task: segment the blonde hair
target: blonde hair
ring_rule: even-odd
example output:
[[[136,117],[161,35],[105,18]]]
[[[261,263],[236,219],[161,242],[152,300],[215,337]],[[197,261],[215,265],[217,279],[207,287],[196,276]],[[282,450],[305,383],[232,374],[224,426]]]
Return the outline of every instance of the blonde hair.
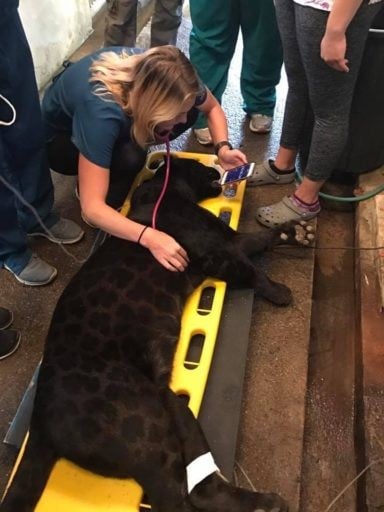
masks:
[[[116,101],[127,115],[133,117],[133,136],[136,142],[142,147],[155,140],[155,128],[159,123],[169,121],[180,114],[186,101],[196,97],[200,92],[201,84],[193,67],[184,54],[177,48],[173,46],[162,46],[150,49],[140,54],[129,55],[124,51],[119,54],[112,52],[105,52],[91,65],[91,80],[100,83],[95,92],[103,97]]]

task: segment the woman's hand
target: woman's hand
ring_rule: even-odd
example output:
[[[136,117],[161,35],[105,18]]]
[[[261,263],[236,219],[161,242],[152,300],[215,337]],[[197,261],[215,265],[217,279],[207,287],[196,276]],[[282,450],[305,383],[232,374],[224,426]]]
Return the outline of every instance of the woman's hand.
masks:
[[[321,57],[327,65],[336,70],[342,72],[349,72],[348,61],[345,57],[347,49],[345,32],[329,32],[327,29],[322,40],[320,49]]]
[[[86,218],[105,231],[120,238],[136,242],[140,236],[140,244],[147,248],[158,262],[167,269],[173,271],[184,271],[189,261],[186,251],[172,237],[161,231],[147,227],[143,232],[144,226],[125,217],[105,203],[105,199],[109,184],[109,170],[100,167],[86,159],[83,155],[79,157],[79,178],[81,207]]]
[[[178,243],[175,239],[163,232],[152,228],[147,228],[144,233],[140,241],[140,244],[149,250],[157,261],[167,269],[171,271],[184,271],[189,262],[188,256],[186,252]]]
[[[227,146],[223,146],[219,151],[218,156],[221,167],[226,170],[242,165],[247,163],[247,159],[245,155],[240,150],[236,149],[231,149]]]
[[[336,70],[342,72],[349,72],[348,61],[345,57],[347,48],[346,32],[350,23],[356,14],[361,5],[364,0],[334,0],[333,6],[328,17],[325,33],[321,42],[320,51],[321,57],[327,65]]]

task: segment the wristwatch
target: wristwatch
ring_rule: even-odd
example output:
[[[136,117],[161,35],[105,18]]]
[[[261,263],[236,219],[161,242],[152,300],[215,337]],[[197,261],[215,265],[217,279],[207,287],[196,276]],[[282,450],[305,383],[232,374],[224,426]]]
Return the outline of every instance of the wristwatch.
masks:
[[[214,147],[214,152],[217,156],[218,154],[220,149],[224,146],[228,146],[231,151],[233,148],[229,141],[225,141],[227,140],[217,143]]]

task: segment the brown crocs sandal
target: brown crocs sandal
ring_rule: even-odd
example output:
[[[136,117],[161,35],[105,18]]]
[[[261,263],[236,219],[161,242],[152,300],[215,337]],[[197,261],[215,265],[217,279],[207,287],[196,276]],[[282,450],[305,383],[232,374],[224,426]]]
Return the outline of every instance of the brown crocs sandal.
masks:
[[[254,171],[251,177],[247,179],[248,186],[255,186],[271,184],[288,184],[293,182],[295,177],[295,170],[283,174],[279,174],[274,171],[271,167],[268,160],[260,164],[255,165]]]
[[[267,227],[271,227],[272,228],[280,226],[291,221],[306,221],[315,218],[321,210],[321,208],[314,212],[308,211],[301,208],[292,201],[291,196],[286,196],[280,201],[272,205],[258,208],[256,212],[256,218],[258,222]]]

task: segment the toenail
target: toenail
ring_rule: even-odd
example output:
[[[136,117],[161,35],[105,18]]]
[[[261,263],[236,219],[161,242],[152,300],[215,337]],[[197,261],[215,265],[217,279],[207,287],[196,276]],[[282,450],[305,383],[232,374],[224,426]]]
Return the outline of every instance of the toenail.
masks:
[[[288,240],[288,235],[285,233],[281,233],[280,236],[281,239],[284,240]]]
[[[315,239],[315,235],[313,234],[308,234],[307,237],[308,240],[313,240]]]
[[[314,231],[314,228],[312,226],[308,225],[307,224],[306,229],[309,233],[310,232]]]

